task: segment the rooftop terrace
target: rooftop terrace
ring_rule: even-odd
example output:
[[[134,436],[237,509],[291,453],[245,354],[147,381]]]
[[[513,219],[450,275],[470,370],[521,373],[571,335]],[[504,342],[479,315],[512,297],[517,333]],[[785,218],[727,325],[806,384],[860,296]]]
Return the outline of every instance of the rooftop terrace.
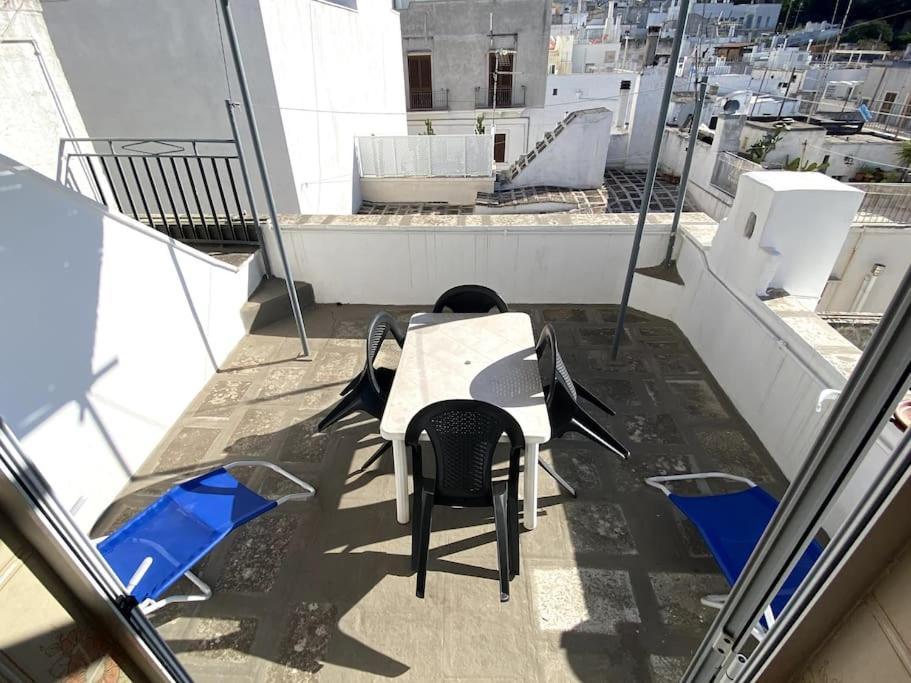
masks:
[[[701,595],[726,591],[726,584],[698,536],[659,493],[645,487],[641,479],[651,474],[720,469],[750,476],[780,496],[787,482],[675,325],[633,310],[618,363],[608,356],[616,306],[516,306],[530,314],[537,332],[546,321],[555,324],[569,371],[617,409],[608,426],[633,452],[625,463],[582,438],[556,439],[542,448],[542,456],[580,490],[578,500],[563,496],[551,479],[542,475],[538,528],[521,534],[522,566],[509,603],[498,603],[493,525],[481,511],[440,509],[434,520],[426,599],[418,600],[409,564],[410,526],[396,524],[391,457],[386,456],[365,474],[352,475],[380,443],[376,421],[354,417],[326,435],[314,433],[316,423],[363,361],[364,332],[377,307],[317,305],[304,312],[313,347],[312,360],[297,360],[298,342],[292,321],[283,320],[245,337],[96,526],[95,534],[107,532],[147,505],[174,480],[219,463],[244,458],[268,458],[318,486],[318,496],[311,501],[292,503],[238,531],[201,563],[199,575],[216,589],[209,602],[168,606],[152,619],[196,680],[331,680],[355,680],[402,676],[411,680],[459,680],[476,677],[510,680],[677,680],[714,614],[698,602]],[[281,494],[272,477],[248,482],[266,495]],[[385,307],[404,321],[419,308]],[[396,363],[388,344],[378,364]]]

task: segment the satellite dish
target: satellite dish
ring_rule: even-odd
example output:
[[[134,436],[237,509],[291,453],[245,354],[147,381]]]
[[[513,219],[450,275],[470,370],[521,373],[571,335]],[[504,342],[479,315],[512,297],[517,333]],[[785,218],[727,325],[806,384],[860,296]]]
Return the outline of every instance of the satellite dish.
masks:
[[[735,99],[729,99],[725,101],[723,107],[723,111],[728,114],[732,114],[737,112],[739,110],[741,105],[739,101]]]

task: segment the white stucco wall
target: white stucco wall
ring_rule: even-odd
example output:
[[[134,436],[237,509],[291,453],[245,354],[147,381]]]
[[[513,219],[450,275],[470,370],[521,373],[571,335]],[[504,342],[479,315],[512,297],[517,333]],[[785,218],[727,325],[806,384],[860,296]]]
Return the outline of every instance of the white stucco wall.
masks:
[[[360,203],[354,138],[363,135],[407,135],[399,15],[387,0],[359,0],[357,10],[351,10],[317,0],[261,0],[262,17],[278,102],[287,142],[294,184],[302,212],[353,213]]]
[[[509,301],[532,303],[618,303],[620,298],[636,221],[636,214],[597,214],[527,215],[505,216],[413,216],[400,223],[390,216],[281,216],[282,232],[294,276],[312,283],[318,302],[397,304],[430,304],[450,286],[474,281],[494,288]],[[638,263],[642,266],[656,265],[663,260],[671,214],[649,214]],[[712,221],[702,214],[685,214],[683,221],[702,225]],[[339,272],[338,255],[344,253],[344,274]]]
[[[666,76],[666,66],[647,67],[641,75],[631,103],[629,139],[626,169],[645,169],[648,165],[657,126],[661,96]]]
[[[263,274],[257,259],[238,270],[97,204],[0,155],[0,282],[6,326],[0,340],[0,410],[64,505],[73,511],[81,527],[87,530],[151,452],[245,332],[238,311]]]
[[[86,137],[86,129],[50,38],[38,0],[24,0],[26,2],[0,5],[0,153],[19,160],[47,177],[56,178],[57,171],[59,140],[64,137]],[[74,163],[72,167],[72,184],[86,194],[92,194],[92,187],[88,179],[88,172],[82,164]],[[29,40],[35,43],[13,42]],[[42,59],[47,71],[42,69]]]

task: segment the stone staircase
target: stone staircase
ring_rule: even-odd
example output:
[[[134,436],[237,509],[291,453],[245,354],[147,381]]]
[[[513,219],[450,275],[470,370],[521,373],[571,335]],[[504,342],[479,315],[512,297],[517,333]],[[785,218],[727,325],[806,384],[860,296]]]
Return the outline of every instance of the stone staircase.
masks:
[[[292,316],[285,279],[274,277],[262,281],[241,309],[240,313],[245,329],[249,332],[255,331],[271,323]],[[301,282],[295,282],[298,298],[302,309],[310,306],[315,302],[313,288],[309,283]]]
[[[527,186],[553,186],[576,189],[593,188],[601,185],[610,137],[610,126],[611,112],[604,107],[571,111],[538,141],[531,150],[521,156],[507,169],[497,174],[496,190],[502,190]],[[580,182],[582,176],[567,169],[588,168],[590,164],[595,173],[584,173],[585,183]],[[592,144],[586,144],[590,137]]]

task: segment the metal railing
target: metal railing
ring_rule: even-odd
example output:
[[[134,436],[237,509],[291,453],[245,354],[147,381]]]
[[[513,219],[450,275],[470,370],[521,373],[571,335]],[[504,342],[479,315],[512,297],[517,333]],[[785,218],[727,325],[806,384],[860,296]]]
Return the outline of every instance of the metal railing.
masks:
[[[260,245],[260,223],[266,219],[253,217],[254,203],[239,155],[236,141],[232,139],[179,139],[63,138],[60,142],[58,181],[68,185],[70,161],[74,159],[85,159],[97,195],[109,209],[118,211],[176,239],[190,243],[234,243]],[[81,151],[86,142],[95,147],[93,152]]]
[[[854,223],[860,225],[885,225],[898,227],[911,226],[911,183],[851,183],[852,186],[864,191],[865,195],[855,216]]]
[[[762,166],[730,152],[721,152],[716,159],[710,183],[714,186],[732,197],[736,195],[739,178],[743,173],[763,170]]]
[[[407,102],[409,111],[449,110],[449,90],[411,89],[408,94],[408,100]]]
[[[521,86],[505,87],[500,87],[496,88],[496,103],[494,103],[494,88],[475,87],[475,107],[479,109],[490,108],[503,108],[520,107],[525,106],[526,98],[526,86],[522,85]]]

